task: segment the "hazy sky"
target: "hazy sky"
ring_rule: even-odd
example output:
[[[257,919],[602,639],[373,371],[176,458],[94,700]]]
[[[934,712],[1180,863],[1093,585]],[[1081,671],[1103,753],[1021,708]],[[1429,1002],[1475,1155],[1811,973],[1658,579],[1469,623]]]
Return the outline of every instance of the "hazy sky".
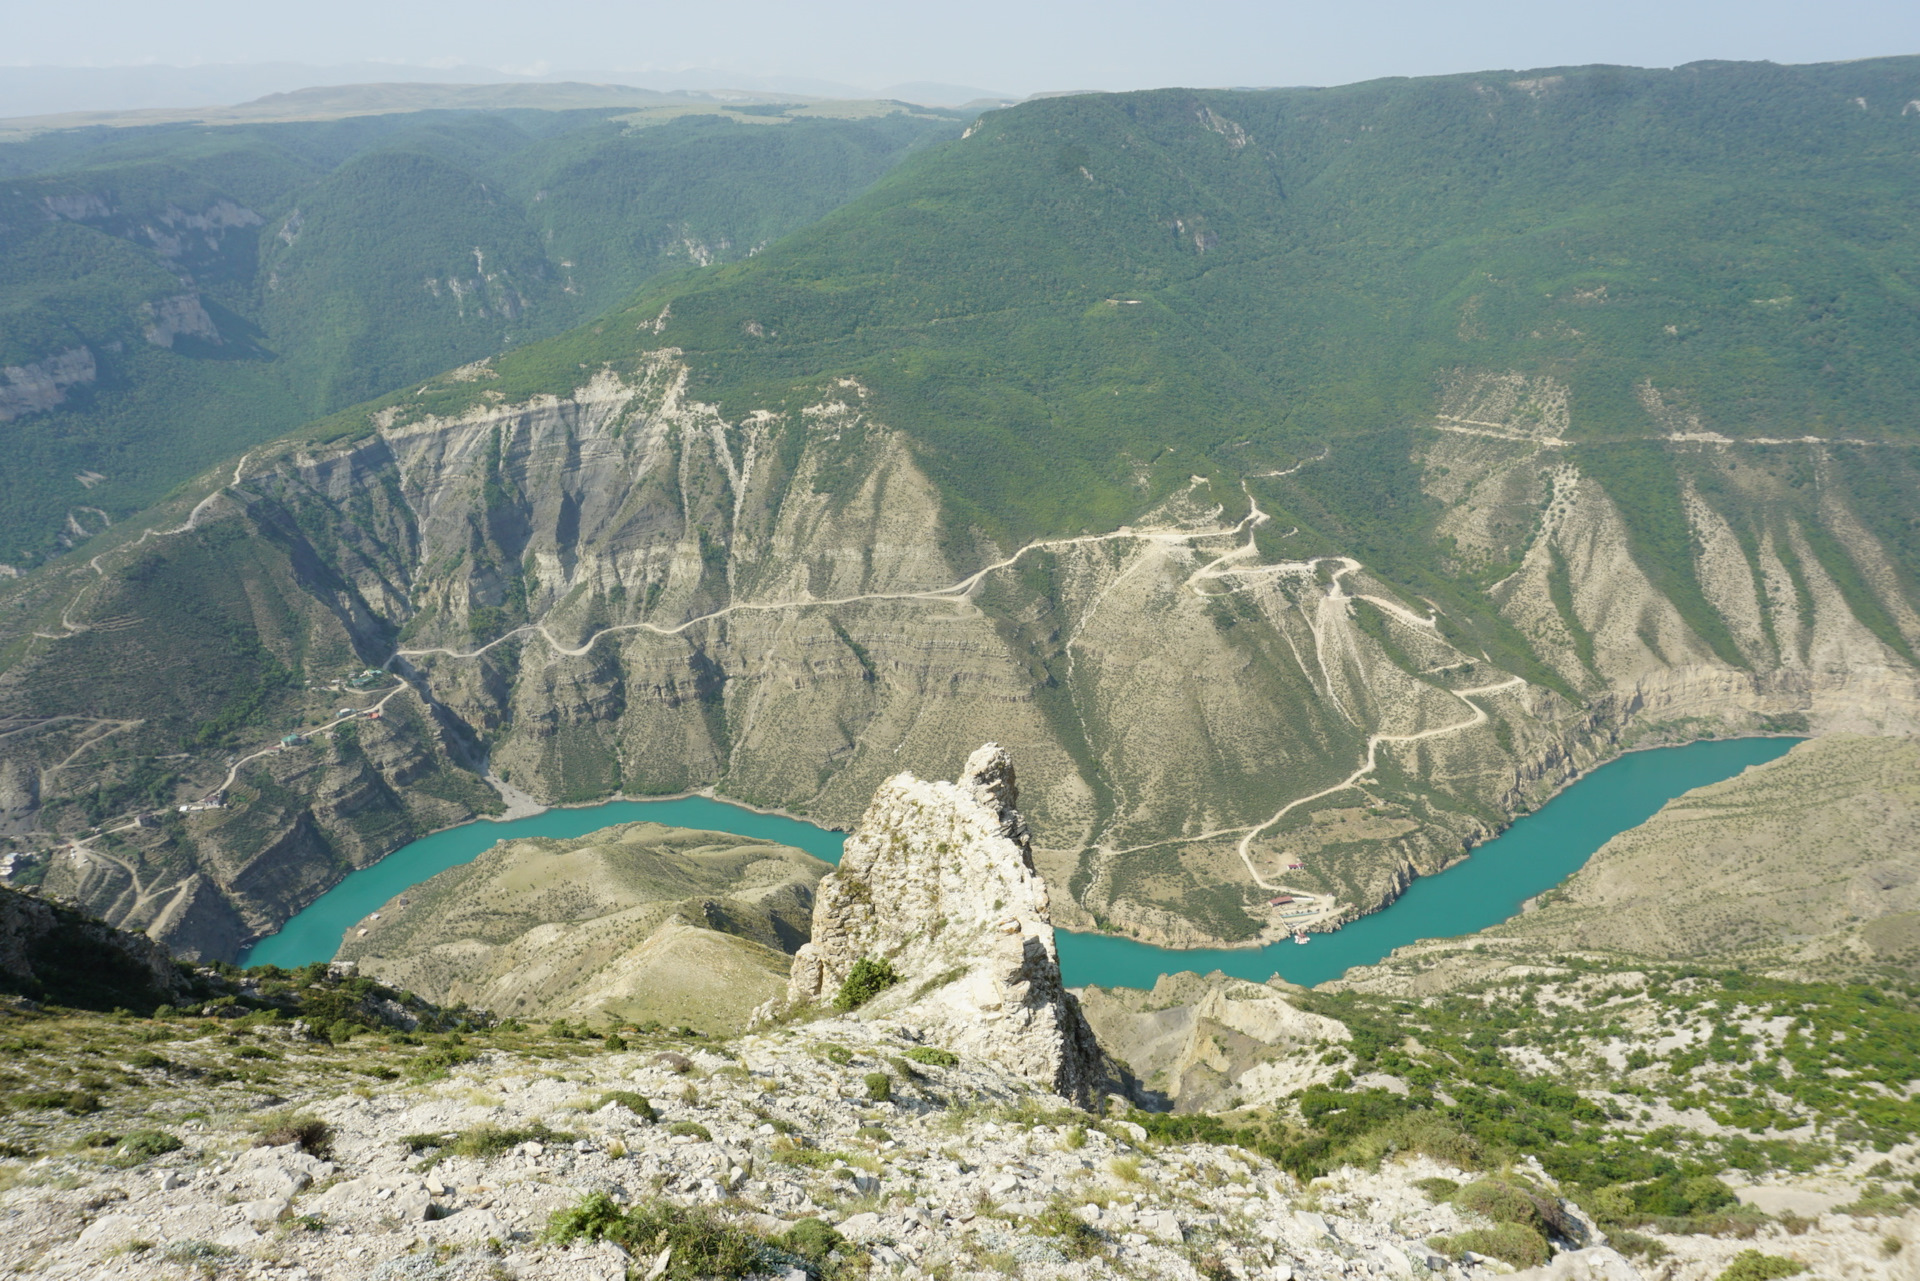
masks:
[[[664,71],[701,66],[759,75],[814,76],[870,88],[909,80],[955,82],[1021,94],[1048,89],[1339,83],[1379,76],[1601,62],[1664,66],[1705,58],[1806,62],[1920,52],[1920,4],[1912,0],[1351,0],[1205,0],[1199,3],[1134,0],[978,0],[936,5],[900,0],[728,0],[724,3],[644,0],[465,0],[460,4],[389,0],[325,0],[317,5],[205,0],[181,7],[140,0],[0,0],[0,63],[15,65],[193,64],[268,61],[474,64],[536,73],[570,69]]]

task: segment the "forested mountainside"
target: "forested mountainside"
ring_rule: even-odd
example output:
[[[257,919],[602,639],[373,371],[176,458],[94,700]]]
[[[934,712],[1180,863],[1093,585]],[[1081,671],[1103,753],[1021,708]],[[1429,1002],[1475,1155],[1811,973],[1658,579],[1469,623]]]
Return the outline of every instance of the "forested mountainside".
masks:
[[[749,259],[666,279],[584,327],[330,416],[9,588],[0,800],[29,844],[103,824],[115,830],[43,865],[49,885],[190,950],[221,955],[422,828],[497,804],[476,771],[550,802],[704,788],[843,825],[899,769],[943,777],[984,738],[1014,748],[1057,918],[1169,941],[1248,940],[1274,927],[1270,896],[1306,899],[1328,924],[1377,906],[1615,750],[1718,733],[1915,731],[1920,551],[1913,428],[1919,58],[1809,67],[1582,68],[1265,92],[1161,92],[1048,99],[980,117],[962,138],[914,154],[853,202]],[[289,750],[254,754],[340,708],[328,680],[385,663],[397,677],[350,698],[384,712]],[[220,789],[228,806],[133,827],[132,810]]]
[[[317,416],[465,362],[562,331],[627,299],[642,282],[661,272],[736,258],[818,217],[869,184],[915,145],[959,132],[953,118],[892,104],[853,104],[844,118],[794,118],[782,104],[745,104],[672,119],[668,105],[570,110],[410,111],[304,123],[68,129],[0,146],[0,414],[11,445],[0,460],[0,561],[20,570],[153,503],[206,466]],[[350,96],[328,90],[322,106]]]

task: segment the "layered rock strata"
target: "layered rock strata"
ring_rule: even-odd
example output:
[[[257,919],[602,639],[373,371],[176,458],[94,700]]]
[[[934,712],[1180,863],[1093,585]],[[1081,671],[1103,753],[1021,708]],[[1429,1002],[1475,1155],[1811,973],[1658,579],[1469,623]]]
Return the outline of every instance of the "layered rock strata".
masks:
[[[956,782],[926,781],[904,772],[883,783],[850,839],[838,869],[821,880],[814,910],[812,940],[795,955],[787,997],[796,1006],[834,999],[862,959],[890,964],[901,980],[866,1006],[872,1015],[906,1019],[970,1056],[990,1059],[1075,1101],[1089,1101],[1107,1077],[1102,1055],[1075,999],[1062,985],[1046,887],[1035,868],[1027,824],[1017,808],[1018,792],[1012,758],[996,743],[973,752]]]
[[[849,826],[883,780],[905,767],[925,777],[988,736],[1018,747],[1036,863],[1054,890],[1057,919],[1175,947],[1249,943],[1297,928],[1328,929],[1381,905],[1622,748],[1760,732],[1920,734],[1919,625],[1884,509],[1861,498],[1905,457],[1878,448],[1670,440],[1661,455],[1689,479],[1678,513],[1696,546],[1687,591],[1634,550],[1635,494],[1589,475],[1565,424],[1544,437],[1491,400],[1455,399],[1404,455],[1442,517],[1424,560],[1443,577],[1510,566],[1477,607],[1426,601],[1396,574],[1278,529],[1292,487],[1352,463],[1352,443],[1334,439],[1271,489],[1200,477],[1110,530],[998,543],[956,517],[909,435],[878,418],[850,378],[819,404],[731,416],[689,394],[691,367],[664,349],[625,373],[589,372],[573,393],[426,411],[493,377],[480,369],[449,376],[335,441],[303,439],[247,456],[96,555],[4,584],[0,649],[18,657],[0,677],[0,821],[42,853],[85,834],[108,797],[115,848],[46,863],[49,891],[200,957],[231,956],[339,878],[413,836],[499,807],[481,772],[544,804],[705,789]],[[288,723],[330,723],[341,704],[320,678],[386,663],[411,684],[362,735],[367,758],[296,770],[318,753],[262,755]],[[132,762],[165,759],[180,803],[226,788],[230,806],[139,829],[124,806],[147,785]],[[264,699],[233,754],[192,737],[255,694]]]

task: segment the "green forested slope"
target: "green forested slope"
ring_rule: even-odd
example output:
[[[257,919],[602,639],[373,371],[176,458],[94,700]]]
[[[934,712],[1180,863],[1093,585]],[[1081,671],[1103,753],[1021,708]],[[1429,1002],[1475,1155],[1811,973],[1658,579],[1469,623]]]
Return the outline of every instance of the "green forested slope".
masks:
[[[674,307],[660,340],[695,354],[703,394],[744,404],[829,373],[857,373],[922,443],[951,497],[1008,535],[1110,522],[1141,505],[1135,466],[1155,463],[1161,487],[1194,471],[1253,472],[1316,450],[1328,436],[1383,430],[1429,417],[1454,370],[1501,369],[1554,377],[1569,387],[1574,440],[1607,441],[1659,432],[1639,388],[1656,387],[1670,415],[1734,436],[1906,437],[1920,368],[1920,243],[1914,237],[1920,60],[1892,59],[1839,65],[1700,64],[1669,71],[1599,68],[1375,82],[1338,89],[1093,95],[1036,102],[983,117],[971,136],[914,158],[861,199],[755,258],[651,294],[638,310]],[[628,356],[633,346],[624,328],[567,345],[564,355]],[[578,362],[529,351],[522,382],[563,381]]]
[[[0,317],[0,410],[12,446],[0,461],[0,561],[28,565],[78,534],[151,503],[197,469],[310,418],[472,359],[564,329],[614,305],[659,271],[736,256],[820,216],[872,181],[914,145],[955,128],[946,119],[902,112],[865,119],[785,119],[772,107],[764,125],[707,115],[637,128],[616,110],[432,112],[300,124],[79,130],[0,147]]]

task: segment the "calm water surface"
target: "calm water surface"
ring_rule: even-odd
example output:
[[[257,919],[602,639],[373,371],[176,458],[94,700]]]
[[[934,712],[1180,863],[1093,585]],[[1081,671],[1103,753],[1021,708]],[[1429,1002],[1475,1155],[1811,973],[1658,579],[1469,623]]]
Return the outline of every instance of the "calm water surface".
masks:
[[[1522,901],[1564,880],[1612,836],[1644,821],[1673,797],[1783,755],[1800,739],[1756,738],[1708,742],[1628,754],[1593,771],[1443,875],[1419,878],[1395,904],[1331,934],[1314,934],[1306,947],[1286,942],[1259,949],[1167,950],[1128,939],[1061,930],[1057,936],[1063,975],[1069,985],[1150,987],[1163,972],[1216,970],[1262,982],[1276,973],[1293,982],[1314,985],[1418,940],[1471,933],[1516,915]],[[347,929],[402,891],[452,866],[468,863],[498,841],[533,836],[570,839],[616,823],[646,821],[781,842],[838,862],[846,834],[702,797],[660,801],[616,801],[501,823],[482,821],[443,831],[406,845],[373,866],[357,871],[241,956],[240,964],[294,966],[333,957]]]

